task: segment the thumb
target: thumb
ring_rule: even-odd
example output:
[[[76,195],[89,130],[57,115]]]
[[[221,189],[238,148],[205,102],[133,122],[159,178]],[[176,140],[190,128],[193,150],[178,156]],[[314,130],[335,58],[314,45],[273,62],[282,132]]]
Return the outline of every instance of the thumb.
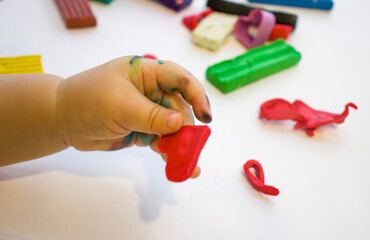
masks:
[[[151,101],[143,95],[135,88],[130,91],[129,96],[123,96],[124,100],[124,103],[119,115],[119,123],[124,127],[129,129],[129,130],[159,135],[167,135],[178,131],[182,127],[183,123],[183,118],[182,114],[178,111],[173,109],[166,108]],[[132,101],[127,101],[128,98]]]

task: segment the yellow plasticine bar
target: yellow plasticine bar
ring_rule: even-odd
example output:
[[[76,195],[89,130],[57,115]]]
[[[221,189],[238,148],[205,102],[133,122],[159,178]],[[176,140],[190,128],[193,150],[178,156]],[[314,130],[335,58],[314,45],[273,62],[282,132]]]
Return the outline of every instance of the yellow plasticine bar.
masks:
[[[37,73],[43,73],[43,70],[41,62],[41,56],[39,55],[31,55],[27,56],[11,57],[4,58],[0,58],[0,74],[18,74]]]
[[[208,16],[201,21],[192,33],[192,39],[194,43],[205,48],[209,49],[213,51],[217,51],[222,45],[226,40],[233,30],[235,24],[237,20],[237,16],[235,15],[227,14],[218,12],[214,12]]]

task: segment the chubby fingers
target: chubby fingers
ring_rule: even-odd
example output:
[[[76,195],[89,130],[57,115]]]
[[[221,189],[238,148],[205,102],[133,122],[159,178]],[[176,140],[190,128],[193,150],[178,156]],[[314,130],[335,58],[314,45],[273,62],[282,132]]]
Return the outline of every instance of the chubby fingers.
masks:
[[[206,123],[212,122],[212,116],[210,102],[201,83],[188,71],[174,62],[142,58],[137,56],[132,56],[128,58],[124,58],[129,69],[129,75],[131,80],[141,93],[142,91],[151,101],[158,103],[163,95],[163,92],[173,94],[180,93],[184,100],[193,107],[194,114],[199,121]]]
[[[136,87],[129,83],[124,86],[125,91],[119,94],[115,98],[119,104],[120,108],[113,108],[115,118],[115,122],[120,126],[131,131],[141,132],[149,134],[164,135],[173,133],[179,130],[183,124],[183,117],[181,113],[175,110],[166,108],[151,101],[142,94]]]
[[[180,66],[172,62],[168,61],[162,61],[163,64],[158,64],[155,70],[158,84],[162,90],[168,93],[180,93],[186,102],[193,107],[194,114],[200,122],[208,123],[212,121],[212,116],[210,103],[208,98],[202,85],[191,73]]]
[[[183,118],[183,124],[186,125],[194,125],[194,121],[192,112],[190,107],[184,100],[181,96],[180,94],[174,94],[164,93],[162,98],[160,102],[160,105],[166,108],[172,109],[176,110],[182,114]]]

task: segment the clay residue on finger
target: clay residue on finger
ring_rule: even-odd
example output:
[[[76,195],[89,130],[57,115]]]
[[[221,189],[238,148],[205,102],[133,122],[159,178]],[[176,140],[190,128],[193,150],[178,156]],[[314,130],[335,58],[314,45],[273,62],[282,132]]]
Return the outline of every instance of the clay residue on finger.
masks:
[[[152,134],[143,133],[139,133],[139,139],[141,140],[142,146],[147,146],[152,142],[156,135]]]
[[[133,56],[129,62],[130,65],[132,65],[138,60],[140,60],[144,57],[140,56]]]
[[[210,123],[212,120],[212,115],[210,113],[206,112],[202,112],[201,115],[202,122],[206,123]]]
[[[205,95],[209,109],[211,108],[210,102],[208,97],[209,96]]]
[[[209,99],[207,95],[205,95],[206,101],[207,101],[208,111],[206,112],[202,112],[202,119],[203,119],[205,123],[210,123],[212,120],[212,114],[210,113],[211,109],[211,107]]]
[[[125,137],[124,138],[122,141],[123,147],[127,147],[131,145],[136,139],[137,135],[137,132],[131,132],[130,134]]]
[[[130,72],[129,74],[131,78],[136,76],[140,73],[141,69],[140,65],[141,63],[142,57],[140,56],[134,56],[134,58],[133,56],[129,62],[130,66]]]
[[[180,93],[184,100],[186,100],[186,94],[187,96],[186,89],[188,89],[188,87],[190,80],[188,78],[184,77],[183,77],[180,82]]]
[[[160,105],[167,108],[171,108],[172,109],[173,107],[170,99],[166,98],[163,98],[160,103]]]
[[[151,101],[155,103],[160,104],[161,100],[162,102],[163,94],[164,94],[162,90],[157,86],[157,89],[155,90],[151,90],[149,94],[146,94],[146,95]]]
[[[210,123],[212,120],[212,115],[211,111],[210,102],[207,96],[208,95],[203,95],[194,99],[193,104],[194,113],[198,119],[199,120],[204,123]]]

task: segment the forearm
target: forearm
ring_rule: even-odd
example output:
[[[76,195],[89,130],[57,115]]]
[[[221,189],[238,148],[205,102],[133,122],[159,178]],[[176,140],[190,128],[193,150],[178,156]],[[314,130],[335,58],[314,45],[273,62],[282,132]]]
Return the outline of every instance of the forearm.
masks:
[[[62,78],[53,75],[45,74],[25,74],[23,75],[0,75],[0,166],[7,165],[23,161],[34,159],[60,151],[68,147],[63,140],[61,130],[59,126],[57,112],[57,92],[58,86]]]

